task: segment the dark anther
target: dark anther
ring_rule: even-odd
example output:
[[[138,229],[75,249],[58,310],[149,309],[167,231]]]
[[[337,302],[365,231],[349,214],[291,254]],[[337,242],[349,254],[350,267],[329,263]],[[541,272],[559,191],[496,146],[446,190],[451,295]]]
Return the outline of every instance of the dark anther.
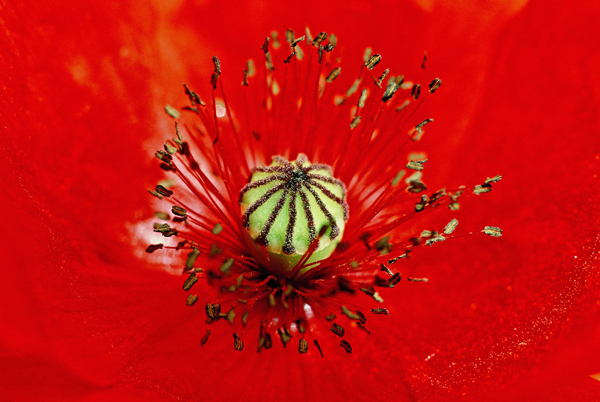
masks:
[[[307,353],[308,349],[308,342],[304,339],[300,339],[299,343],[299,347],[298,349],[300,354],[302,354]]]
[[[375,77],[373,77],[374,80],[376,85],[380,88],[382,83],[389,73],[389,68],[387,68],[380,76],[378,79],[375,79]],[[397,84],[395,85],[398,86],[399,86],[395,81],[391,80],[390,84],[393,83]]]
[[[343,337],[345,334],[345,330],[339,324],[336,323],[332,324],[332,325],[330,329],[336,335],[340,337]]]
[[[234,349],[238,351],[242,351],[244,346],[243,342],[241,340],[236,333],[233,334],[234,340]]]
[[[442,82],[439,78],[435,78],[429,85],[429,91],[430,93],[434,93],[440,86],[442,83]]]
[[[491,192],[492,188],[491,184],[487,183],[489,184],[480,185],[476,185],[473,190],[474,194],[478,195]]]
[[[195,273],[193,273],[189,275],[188,279],[184,282],[183,286],[183,290],[186,291],[190,290],[194,284],[198,281],[198,279]]]
[[[351,353],[352,351],[352,347],[350,343],[345,340],[341,340],[340,342],[340,346],[345,349],[345,350],[347,353]]]
[[[202,338],[200,343],[202,347],[203,345],[204,347],[204,343],[205,345],[211,333],[211,331],[207,329],[207,330],[204,336]]]
[[[357,309],[356,314],[360,317],[359,321],[363,324],[365,324],[367,320],[366,316],[360,311],[358,310]]]
[[[317,36],[313,41],[313,46],[320,46],[320,45],[327,37],[327,33],[325,32],[320,32]]]
[[[172,163],[172,156],[168,153],[164,151],[160,150],[156,152],[155,155],[158,159],[165,163],[170,164]]]
[[[172,213],[177,216],[184,217],[186,217],[187,211],[187,210],[181,207],[177,206],[173,206],[172,209]]]
[[[389,260],[388,261],[389,264],[394,264],[396,262],[400,259],[401,259],[409,257],[407,253],[406,253],[394,258],[393,258]]]
[[[390,287],[393,287],[400,282],[401,278],[401,274],[399,272],[395,274],[388,280],[388,282]]]
[[[175,169],[173,165],[169,163],[162,163],[158,166],[163,170],[167,172],[174,171],[175,171]]]
[[[497,227],[489,226],[485,226],[485,227],[483,231],[484,234],[494,237],[501,237],[503,233],[503,231],[501,228]]]
[[[385,308],[374,308],[370,310],[373,314],[380,315],[389,315],[389,311]]]
[[[291,336],[287,330],[287,329],[282,330],[280,327],[277,331],[277,332],[284,347],[284,349],[287,345],[287,343],[291,340]]]
[[[412,87],[411,94],[412,98],[416,101],[419,97],[421,92],[421,85],[417,84],[416,84]]]
[[[345,306],[342,306],[342,313],[352,320],[361,320],[361,318],[358,314],[354,313]]]
[[[365,64],[365,68],[366,67],[370,70],[371,70],[381,61],[382,57],[380,54],[375,54],[369,58]]]
[[[294,55],[295,57],[296,53],[295,51],[291,53],[284,61],[285,64],[289,64],[291,61]]]
[[[162,243],[158,243],[160,244],[149,245],[146,250],[147,253],[152,253],[157,250],[159,249],[163,249],[164,245]]]
[[[423,166],[428,160],[426,159],[424,160],[419,161],[417,160],[412,160],[407,163],[406,167],[410,169],[418,171],[422,171],[423,170]]]
[[[414,282],[428,282],[428,278],[412,278],[410,277],[406,279],[409,281]]]
[[[323,351],[322,350],[317,340],[315,339],[313,342],[313,343],[317,348],[322,358],[324,357]]]
[[[200,253],[201,252],[197,249],[193,249],[188,255],[188,257],[185,264],[185,268],[184,272],[187,271],[192,270],[195,262]]]
[[[415,204],[415,212],[418,212],[416,213],[423,211],[424,209],[427,204],[427,197],[426,195],[422,195],[421,200]]]
[[[173,193],[173,191],[167,189],[163,186],[162,185],[158,185],[155,187],[155,191],[161,195],[165,197],[170,197]]]
[[[186,304],[188,306],[194,306],[195,304],[198,300],[198,295],[189,295],[187,299]]]
[[[214,66],[214,71],[211,78],[211,85],[213,86],[213,90],[216,89],[217,80],[221,74],[221,68],[219,59],[215,56],[214,55],[212,59]]]
[[[338,77],[341,71],[341,68],[339,67],[335,67],[327,77],[326,80],[327,83],[331,83],[334,79]]]
[[[485,181],[485,184],[488,184],[498,182],[502,179],[502,175],[497,175],[491,178],[487,178]]]
[[[379,265],[381,266],[380,270],[382,272],[384,272],[390,275],[391,276],[393,276],[393,272],[386,266],[383,263]]]
[[[213,56],[212,59],[214,66],[214,72],[219,75],[221,74],[221,68],[219,58],[218,60],[217,56]]]
[[[156,224],[153,231],[161,233],[164,237],[170,237],[178,234],[177,230],[172,228],[167,224]]]
[[[218,318],[221,312],[221,307],[218,303],[210,304],[212,303],[207,303],[205,307],[206,314],[209,319],[214,319]]]
[[[265,332],[264,335],[264,339],[265,339],[263,347],[268,350],[269,349],[272,347],[272,338],[270,334],[271,333]]]
[[[299,42],[304,41],[306,38],[306,36],[302,36],[302,37],[295,39],[289,43],[292,48],[295,48]]]
[[[175,154],[178,150],[178,148],[174,147],[171,143],[167,141],[164,145],[164,147],[165,151],[171,155]]]
[[[265,54],[267,54],[269,50],[268,49],[270,43],[270,39],[269,37],[265,37],[265,40],[261,48]]]
[[[422,122],[415,126],[415,130],[419,132],[420,131],[422,131],[422,128],[427,124],[434,121],[433,119],[429,118],[422,121]]]
[[[204,102],[200,99],[199,95],[193,91],[190,90],[186,84],[183,84],[185,91],[185,93],[189,98],[193,106],[197,104],[204,106]]]
[[[391,82],[387,87],[382,98],[382,102],[386,102],[391,99],[399,87],[395,82]]]
[[[423,59],[421,66],[422,69],[425,69],[425,64],[427,60],[427,56],[426,52],[424,52]]]
[[[443,190],[439,190],[432,194],[429,200],[429,204],[432,204],[440,199],[446,195],[445,189],[441,189]]]
[[[293,42],[295,37],[294,31],[291,29],[287,29],[286,32],[286,40],[290,46]]]
[[[272,340],[271,335],[267,332],[265,331],[264,327],[264,323],[263,321],[260,325],[259,334],[259,339],[258,350],[256,351],[260,352],[263,347],[268,350],[272,347]]]
[[[170,105],[166,105],[165,107],[165,111],[168,115],[174,119],[178,119],[180,116],[180,112],[171,106]]]
[[[456,228],[458,224],[458,220],[457,219],[453,219],[445,226],[444,230],[444,234],[449,234],[453,233]]]

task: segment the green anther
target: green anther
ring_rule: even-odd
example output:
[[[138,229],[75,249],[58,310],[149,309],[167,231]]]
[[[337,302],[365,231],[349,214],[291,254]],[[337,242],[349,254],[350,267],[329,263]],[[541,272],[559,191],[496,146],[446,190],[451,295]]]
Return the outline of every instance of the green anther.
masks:
[[[254,169],[249,183],[240,191],[242,219],[248,234],[248,242],[254,252],[254,256],[263,267],[276,274],[281,274],[292,269],[308,251],[313,242],[318,242],[315,250],[307,262],[308,264],[328,258],[333,252],[343,236],[343,232],[348,216],[345,187],[342,182],[334,178],[330,166],[310,163],[302,153],[295,161],[290,162],[279,156],[273,157],[273,163],[268,167],[258,167]]]

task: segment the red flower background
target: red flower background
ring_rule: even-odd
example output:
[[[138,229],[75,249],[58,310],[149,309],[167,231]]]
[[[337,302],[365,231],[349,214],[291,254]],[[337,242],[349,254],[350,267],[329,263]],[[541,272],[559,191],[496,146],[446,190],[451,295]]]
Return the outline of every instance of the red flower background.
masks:
[[[506,400],[600,400],[600,383],[588,376],[600,371],[599,235],[600,109],[600,8],[596,2],[452,2],[423,0],[414,2],[266,3],[157,2],[144,4],[114,2],[13,5],[0,1],[0,126],[3,168],[3,235],[0,281],[0,394],[6,400],[295,400]],[[441,77],[445,83],[426,106],[436,122],[419,145],[428,152],[428,183],[432,188],[474,182],[501,172],[504,178],[491,195],[466,199],[456,217],[472,231],[489,224],[505,229],[502,239],[475,236],[438,245],[418,255],[402,268],[429,277],[428,284],[407,284],[384,294],[391,316],[372,324],[372,334],[362,336],[351,355],[332,350],[323,358],[277,347],[257,354],[250,349],[235,353],[227,326],[216,326],[207,346],[198,346],[206,326],[200,309],[186,307],[180,277],[164,274],[158,261],[139,253],[143,240],[132,227],[152,216],[151,200],[145,190],[162,177],[151,152],[173,133],[163,110],[164,103],[184,104],[181,83],[206,86],[212,69],[211,56],[216,53],[222,61],[224,79],[234,92],[247,57],[258,57],[263,37],[272,30],[301,29],[305,26],[338,34],[346,62],[359,61],[366,45],[383,55],[384,64],[409,76]],[[426,71],[418,71],[424,49],[428,55]]]

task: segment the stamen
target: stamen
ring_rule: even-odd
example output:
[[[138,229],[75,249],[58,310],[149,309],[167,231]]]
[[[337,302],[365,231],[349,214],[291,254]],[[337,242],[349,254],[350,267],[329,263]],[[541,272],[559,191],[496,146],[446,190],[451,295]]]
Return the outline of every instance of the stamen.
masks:
[[[435,78],[429,85],[429,93],[433,93],[441,86],[442,82],[439,78]]]
[[[486,226],[483,231],[484,234],[494,237],[501,237],[503,233],[502,229],[497,227],[490,226]]]
[[[205,309],[206,314],[209,319],[213,320],[218,318],[221,312],[221,306],[217,303],[207,303]]]
[[[175,119],[178,119],[180,116],[180,112],[171,106],[170,105],[166,105],[165,108],[165,112],[170,116]]]
[[[419,98],[421,91],[421,85],[417,84],[415,84],[412,88],[411,93],[411,97],[414,99],[412,100],[416,100]]]
[[[198,295],[189,295],[186,301],[186,305],[192,307],[190,306],[194,306],[198,300]]]
[[[188,279],[184,282],[183,286],[183,290],[186,291],[190,290],[195,283],[197,283],[198,279],[196,274],[194,273],[193,273],[189,275]]]
[[[327,37],[327,33],[325,32],[320,32],[316,38],[312,41],[313,46],[319,46]]]
[[[347,353],[351,353],[352,352],[352,348],[351,344],[347,341],[345,340],[341,340],[340,342],[340,346],[345,349],[345,350]]]
[[[177,216],[184,218],[187,216],[187,210],[181,207],[177,206],[173,206],[172,209],[172,213]]]
[[[383,57],[379,54],[376,54],[372,56],[366,61],[365,66],[367,69],[371,70],[378,64],[379,64],[382,58]]]
[[[345,334],[345,330],[339,324],[336,323],[332,324],[332,325],[330,329],[336,335],[340,337],[343,337]]]
[[[164,245],[162,243],[158,243],[160,244],[149,245],[146,250],[147,253],[152,253],[157,250],[162,249],[163,249]]]
[[[208,340],[209,337],[211,333],[212,332],[208,329],[207,329],[205,334],[202,338],[200,342],[201,346],[204,346]]]
[[[339,67],[335,67],[327,77],[326,80],[327,83],[332,83],[334,79],[336,79],[339,75],[341,72],[341,68]]]
[[[409,281],[414,282],[428,282],[428,278],[412,278],[410,277],[406,279]]]
[[[445,226],[444,230],[444,234],[451,234],[456,228],[458,224],[459,223],[457,219],[453,219]]]
[[[185,268],[184,272],[193,269],[194,264],[197,258],[200,254],[200,252],[198,249],[194,249],[193,251],[188,254],[188,257],[185,264]]]
[[[163,186],[162,185],[158,185],[155,187],[155,191],[164,197],[170,197],[173,193],[173,191],[169,190]]]
[[[393,272],[386,266],[384,264],[380,264],[381,268],[380,269],[381,272],[384,272],[391,276],[393,276]]]
[[[314,339],[313,343],[317,348],[322,358],[324,357],[324,355],[319,343],[317,340],[318,339]]]
[[[300,354],[302,354],[307,353],[308,349],[308,343],[303,337],[299,342],[299,347],[298,349]]]
[[[235,333],[233,334],[234,342],[234,349],[237,351],[242,351],[244,347],[244,344],[238,336],[237,333]]]
[[[388,279],[388,286],[392,288],[400,282],[401,278],[401,274],[398,272]]]

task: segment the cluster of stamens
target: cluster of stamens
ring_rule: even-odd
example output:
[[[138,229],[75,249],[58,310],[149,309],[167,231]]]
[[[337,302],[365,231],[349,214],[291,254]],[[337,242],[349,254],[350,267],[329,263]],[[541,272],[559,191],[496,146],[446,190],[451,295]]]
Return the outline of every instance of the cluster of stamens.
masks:
[[[212,106],[185,85],[185,92],[192,104],[182,109],[201,122],[181,123],[180,112],[169,106],[165,111],[176,120],[177,137],[167,142],[156,155],[165,171],[174,172],[183,184],[182,197],[163,183],[156,186],[152,195],[171,199],[174,227],[167,223],[156,224],[154,230],[166,238],[177,238],[182,241],[172,245],[152,244],[146,251],[151,253],[162,248],[188,252],[183,271],[187,277],[182,288],[188,293],[202,278],[221,290],[221,296],[205,304],[208,325],[223,319],[236,326],[233,336],[234,349],[240,351],[245,347],[242,338],[247,326],[259,329],[258,351],[272,347],[272,333],[276,333],[285,347],[293,336],[299,335],[298,350],[302,355],[309,350],[308,335],[322,357],[323,351],[315,335],[320,333],[318,322],[327,321],[328,329],[346,352],[353,351],[345,330],[339,323],[335,313],[345,315],[356,327],[369,333],[366,316],[359,310],[349,310],[341,300],[360,291],[377,303],[384,302],[376,288],[395,288],[403,277],[389,268],[409,255],[414,248],[458,237],[453,234],[458,224],[456,218],[437,230],[430,228],[413,237],[396,230],[403,222],[443,205],[453,211],[459,208],[458,198],[464,193],[487,194],[502,176],[496,176],[470,188],[461,186],[453,191],[442,189],[429,194],[420,176],[427,159],[409,157],[406,163],[398,156],[403,147],[420,140],[430,119],[425,120],[403,133],[404,141],[397,141],[400,131],[423,101],[420,85],[405,81],[403,75],[388,78],[389,68],[371,82],[365,78],[381,61],[381,55],[366,52],[361,74],[345,95],[335,94],[329,88],[342,71],[340,67],[333,68],[329,74],[323,74],[320,67],[337,65],[332,56],[337,39],[322,32],[313,39],[307,29],[307,35],[296,39],[292,31],[285,33],[292,52],[283,62],[287,66],[306,57],[300,45],[304,41],[315,50],[308,58],[317,62],[305,67],[307,80],[302,90],[276,81],[275,67],[270,49],[271,38],[267,38],[262,47],[265,59],[265,93],[259,107],[247,115],[248,127],[238,132],[239,122],[233,117],[220,84],[221,63],[213,56],[214,70],[210,82],[212,89]],[[199,161],[193,157],[190,144],[183,139],[179,130],[185,130],[205,158]],[[247,89],[255,73],[254,64],[249,62],[244,73],[243,88]],[[258,162],[277,154],[298,155],[295,162],[276,155],[270,167]],[[350,123],[331,131],[334,112],[338,112],[340,121],[350,117]],[[487,225],[481,233],[495,237],[503,235],[500,228]],[[435,78],[424,95],[432,94],[441,86],[441,80]],[[369,310],[375,316],[388,316],[388,308],[374,307]],[[217,106],[225,108],[227,125],[219,121]],[[283,123],[289,114],[296,118],[297,126],[288,127]],[[193,306],[199,299],[199,294],[189,294],[186,305]],[[409,282],[427,282],[427,278],[408,277]],[[207,329],[200,345],[207,343],[211,331]],[[272,35],[273,45],[281,46],[276,35]],[[406,91],[406,99],[397,99],[402,91]],[[349,204],[352,208],[353,221],[349,221]],[[305,153],[312,159],[328,163],[311,163]],[[252,118],[259,129],[250,128]],[[335,151],[341,155],[327,155]]]

